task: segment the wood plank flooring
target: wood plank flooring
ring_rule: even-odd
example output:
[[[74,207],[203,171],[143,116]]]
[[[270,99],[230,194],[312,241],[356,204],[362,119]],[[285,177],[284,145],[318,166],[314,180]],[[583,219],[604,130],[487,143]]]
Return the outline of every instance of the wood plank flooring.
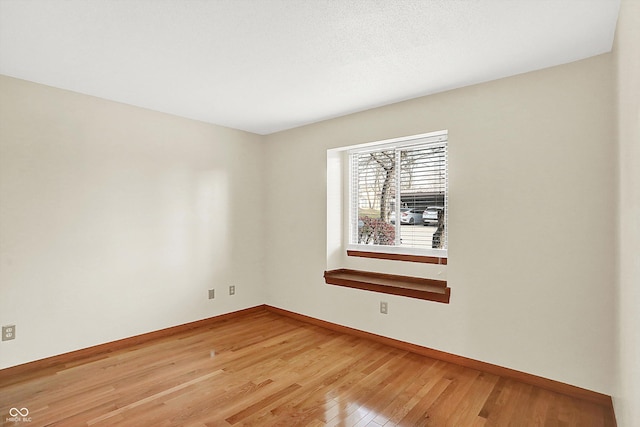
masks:
[[[616,426],[611,409],[497,376],[424,357],[365,339],[331,331],[264,310],[222,320],[214,324],[113,352],[46,369],[40,372],[19,374],[0,383],[0,423],[5,426],[190,426],[194,427],[239,425],[248,426],[530,426]],[[28,422],[12,420],[11,408],[28,408]]]

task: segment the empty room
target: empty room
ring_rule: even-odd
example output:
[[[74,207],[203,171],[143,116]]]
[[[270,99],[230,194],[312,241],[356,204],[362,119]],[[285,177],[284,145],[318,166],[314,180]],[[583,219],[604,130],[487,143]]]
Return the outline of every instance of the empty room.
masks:
[[[640,426],[640,0],[132,0],[0,0],[0,426],[63,426]]]

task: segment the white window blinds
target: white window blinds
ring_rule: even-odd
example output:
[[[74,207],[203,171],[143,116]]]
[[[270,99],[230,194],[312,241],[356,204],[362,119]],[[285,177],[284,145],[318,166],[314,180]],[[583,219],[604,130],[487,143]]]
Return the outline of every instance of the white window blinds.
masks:
[[[394,248],[407,249],[407,253],[437,253],[442,256],[447,247],[447,135],[445,131],[432,136],[406,139],[392,144],[376,145],[350,152],[350,245],[368,245],[377,249]]]

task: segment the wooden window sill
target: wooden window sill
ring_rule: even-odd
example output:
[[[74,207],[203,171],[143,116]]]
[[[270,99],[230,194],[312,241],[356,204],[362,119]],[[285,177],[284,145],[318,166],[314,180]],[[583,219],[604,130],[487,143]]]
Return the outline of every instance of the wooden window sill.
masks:
[[[448,304],[450,299],[450,289],[445,281],[406,276],[393,275],[355,270],[345,269],[329,270],[324,272],[325,282],[328,284],[353,288],[426,300],[434,301]]]
[[[369,258],[394,260],[425,263],[447,265],[447,258],[430,256],[412,255],[400,254],[386,253],[352,250],[347,250],[347,255],[352,256]]]

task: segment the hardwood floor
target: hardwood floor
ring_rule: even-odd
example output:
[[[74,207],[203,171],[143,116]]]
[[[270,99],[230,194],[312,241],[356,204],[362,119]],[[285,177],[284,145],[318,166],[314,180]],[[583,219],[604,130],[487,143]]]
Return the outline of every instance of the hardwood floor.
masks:
[[[194,426],[364,426],[616,426],[611,409],[497,376],[432,359],[361,338],[335,332],[263,310],[221,320],[211,325],[120,350],[33,372],[19,374],[0,382],[0,421],[6,426]],[[28,422],[14,423],[11,408],[28,408]]]

